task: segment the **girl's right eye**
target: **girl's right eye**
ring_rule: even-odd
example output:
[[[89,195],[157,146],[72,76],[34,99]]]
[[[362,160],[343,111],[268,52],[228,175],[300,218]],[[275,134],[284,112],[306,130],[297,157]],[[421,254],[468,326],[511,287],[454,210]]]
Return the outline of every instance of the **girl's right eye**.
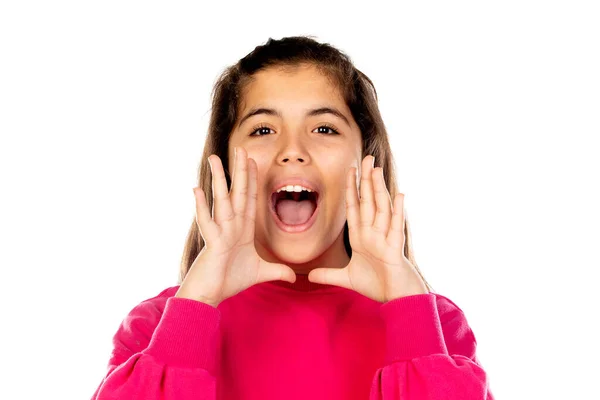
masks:
[[[267,126],[261,125],[257,127],[252,131],[251,132],[249,136],[263,136],[261,135],[255,135],[256,132],[264,129],[271,130]]]

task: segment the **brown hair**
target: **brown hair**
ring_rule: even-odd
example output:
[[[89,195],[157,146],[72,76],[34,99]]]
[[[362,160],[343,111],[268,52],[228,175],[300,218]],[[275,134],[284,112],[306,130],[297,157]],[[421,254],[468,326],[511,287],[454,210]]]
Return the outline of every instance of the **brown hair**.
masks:
[[[292,68],[305,64],[313,65],[328,77],[340,90],[361,132],[363,157],[370,154],[375,157],[375,167],[379,166],[383,168],[385,183],[392,198],[397,192],[393,155],[389,143],[386,129],[379,111],[377,95],[374,85],[368,77],[355,67],[348,56],[329,44],[316,42],[311,36],[294,36],[276,40],[271,38],[263,45],[258,46],[251,52],[235,64],[225,69],[215,83],[212,93],[212,106],[207,136],[198,173],[198,186],[206,193],[209,210],[213,210],[212,182],[207,159],[212,154],[216,154],[222,161],[229,190],[231,183],[228,165],[228,144],[231,133],[238,117],[238,108],[242,90],[255,73],[269,67]],[[195,259],[205,245],[194,215],[186,240],[180,266],[179,283],[183,281]],[[433,290],[417,266],[413,251],[409,220],[405,218],[405,238],[404,255],[410,261],[425,283],[429,291]],[[350,257],[352,253],[348,233],[347,221],[344,226],[344,242],[346,251]]]

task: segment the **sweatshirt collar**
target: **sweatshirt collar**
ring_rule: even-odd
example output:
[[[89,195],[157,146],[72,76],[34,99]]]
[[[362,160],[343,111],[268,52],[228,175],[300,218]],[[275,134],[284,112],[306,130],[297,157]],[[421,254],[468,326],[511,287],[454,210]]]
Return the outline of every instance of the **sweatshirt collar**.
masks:
[[[263,282],[264,288],[281,288],[301,292],[307,292],[330,293],[341,292],[348,289],[333,285],[328,285],[312,282],[308,280],[308,274],[296,274],[296,281],[292,283],[285,281],[279,280]]]

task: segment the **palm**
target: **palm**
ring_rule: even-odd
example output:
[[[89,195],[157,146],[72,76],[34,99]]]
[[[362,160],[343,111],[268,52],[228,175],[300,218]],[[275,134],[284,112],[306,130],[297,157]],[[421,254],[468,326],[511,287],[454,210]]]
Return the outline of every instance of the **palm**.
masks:
[[[273,280],[284,280],[292,282],[296,279],[294,271],[287,265],[267,262],[258,255],[254,243],[254,237],[257,191],[257,167],[254,160],[247,158],[247,152],[242,147],[235,159],[231,191],[228,190],[222,163],[218,156],[209,157],[213,179],[214,210],[212,217],[201,189],[195,190],[197,203],[197,223],[206,244],[192,265],[182,285],[182,292],[201,293],[201,297],[215,304],[238,293],[255,284]]]
[[[228,298],[238,293],[245,288],[264,281],[264,278],[274,265],[265,261],[257,253],[254,244],[250,245],[247,244],[233,248],[228,254],[228,258],[222,264],[227,266],[221,272],[221,276],[214,277],[223,283],[221,297]]]
[[[353,243],[351,238],[352,254],[350,262],[345,268],[352,289],[368,297],[381,302],[385,301],[390,289],[386,287],[387,282],[392,282],[391,271],[402,271],[402,262],[405,258],[402,253],[402,249],[381,245],[381,243],[385,243],[385,238],[376,238],[382,234],[376,232],[372,232],[367,234],[365,239],[359,240],[359,243]]]
[[[233,270],[229,272],[233,278],[231,283],[234,288],[238,284],[248,284],[252,285],[273,279],[273,271],[282,271],[279,267],[283,264],[272,263],[265,260],[257,253],[255,245],[255,220],[251,213],[237,213],[232,225],[234,225],[230,231],[235,233],[230,237],[224,238],[223,242],[230,247],[230,260],[225,264],[231,266]]]
[[[391,207],[389,194],[385,185],[381,168],[372,168],[372,162],[368,162],[367,156],[363,161],[360,192],[361,196],[359,200],[354,174],[348,174],[346,185],[346,207],[352,256],[348,265],[342,269],[330,268],[317,268],[309,273],[309,279],[314,282],[342,286],[362,294],[376,301],[385,302],[398,297],[428,292],[426,285],[419,277],[414,267],[404,255],[403,251],[405,242],[404,231],[404,218],[403,195],[399,192],[394,199],[394,208]]]

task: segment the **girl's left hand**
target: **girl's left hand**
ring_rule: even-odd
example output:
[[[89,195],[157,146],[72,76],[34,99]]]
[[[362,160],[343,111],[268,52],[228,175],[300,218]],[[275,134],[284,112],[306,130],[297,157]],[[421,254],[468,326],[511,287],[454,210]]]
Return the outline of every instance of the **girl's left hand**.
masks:
[[[411,263],[404,255],[405,236],[404,231],[404,195],[400,193],[396,194],[392,210],[390,202],[390,196],[385,184],[382,167],[373,168],[375,158],[371,154],[363,159],[359,201],[356,183],[356,168],[351,168],[346,178],[346,210],[352,254],[349,264],[343,268],[317,268],[311,271],[308,277],[311,282],[341,286],[355,291],[374,300],[384,303],[399,298],[413,295],[429,293],[427,287]]]

